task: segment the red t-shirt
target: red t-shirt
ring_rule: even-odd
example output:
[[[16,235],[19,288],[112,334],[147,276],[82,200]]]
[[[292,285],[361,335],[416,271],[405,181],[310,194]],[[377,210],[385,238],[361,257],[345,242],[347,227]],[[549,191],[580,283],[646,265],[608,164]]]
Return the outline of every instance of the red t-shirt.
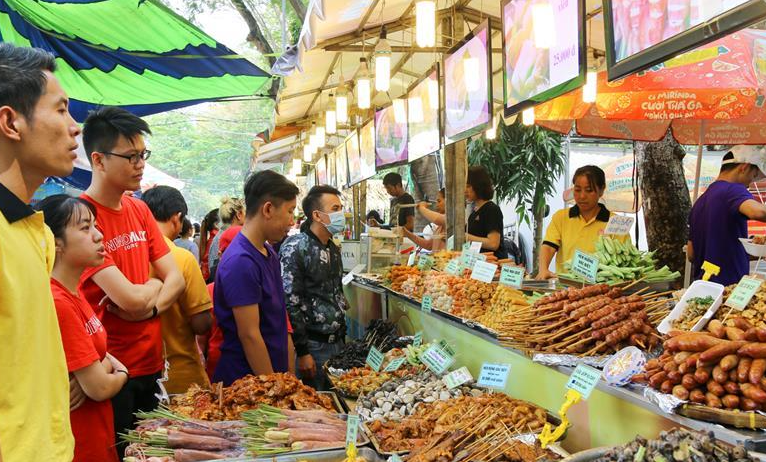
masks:
[[[150,211],[143,201],[123,195],[121,201],[121,210],[110,209],[99,204],[84,193],[81,197],[94,205],[97,210],[96,226],[104,236],[103,241],[107,255],[105,261],[101,266],[87,269],[81,279],[81,291],[101,319],[106,329],[110,334],[108,338],[108,351],[125,365],[133,377],[144,376],[160,372],[163,367],[163,355],[161,329],[160,317],[138,322],[133,322],[122,320],[105,309],[108,301],[104,299],[105,293],[90,277],[107,267],[115,265],[129,281],[135,284],[145,284],[149,278],[151,263],[169,253],[169,249]]]
[[[51,288],[57,314],[68,371],[72,373],[105,358],[107,348],[107,334],[99,319],[86,300],[71,293],[56,280],[51,279]],[[110,400],[99,402],[86,398],[85,403],[70,414],[71,426],[75,441],[74,462],[102,461],[117,462],[117,454],[115,448],[112,405]]]

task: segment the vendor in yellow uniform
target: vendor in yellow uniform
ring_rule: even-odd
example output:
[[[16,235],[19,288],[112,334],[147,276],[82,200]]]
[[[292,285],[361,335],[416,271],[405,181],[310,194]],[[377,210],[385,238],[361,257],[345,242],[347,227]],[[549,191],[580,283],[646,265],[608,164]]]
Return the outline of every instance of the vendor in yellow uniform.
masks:
[[[555,278],[557,273],[564,273],[564,263],[570,260],[577,249],[587,253],[596,252],[595,245],[598,239],[603,232],[612,214],[604,205],[599,203],[606,189],[605,172],[597,166],[585,166],[576,170],[573,179],[573,192],[576,205],[570,208],[560,210],[555,213],[545,235],[539,258],[539,271],[536,279],[541,280]],[[556,273],[550,271],[550,264],[556,255]]]

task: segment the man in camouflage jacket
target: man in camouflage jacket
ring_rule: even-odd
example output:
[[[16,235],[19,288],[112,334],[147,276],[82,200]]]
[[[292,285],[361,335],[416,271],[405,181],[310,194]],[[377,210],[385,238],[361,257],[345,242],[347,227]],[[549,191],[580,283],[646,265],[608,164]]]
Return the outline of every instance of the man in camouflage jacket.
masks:
[[[343,269],[340,248],[332,240],[330,214],[343,211],[339,190],[326,185],[313,187],[303,201],[302,206],[306,219],[299,234],[289,237],[280,247],[280,256],[287,309],[293,329],[293,340],[297,356],[298,375],[304,383],[319,390],[328,390],[330,385],[322,368],[325,361],[338,354],[342,348],[346,330],[345,315],[347,304],[342,288]]]

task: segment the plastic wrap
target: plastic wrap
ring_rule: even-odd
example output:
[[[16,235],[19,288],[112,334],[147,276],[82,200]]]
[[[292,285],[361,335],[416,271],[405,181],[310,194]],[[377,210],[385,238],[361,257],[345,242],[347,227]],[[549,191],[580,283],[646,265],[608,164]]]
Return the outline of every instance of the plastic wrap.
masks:
[[[676,408],[688,402],[688,400],[682,400],[670,394],[665,394],[650,387],[645,387],[644,392],[644,396],[647,400],[656,405],[664,412],[669,413],[674,413]]]
[[[600,356],[582,357],[566,354],[548,354],[538,353],[533,356],[532,361],[549,366],[560,366],[575,367],[579,364],[583,364],[600,369],[602,369],[606,363],[610,358],[610,356]]]

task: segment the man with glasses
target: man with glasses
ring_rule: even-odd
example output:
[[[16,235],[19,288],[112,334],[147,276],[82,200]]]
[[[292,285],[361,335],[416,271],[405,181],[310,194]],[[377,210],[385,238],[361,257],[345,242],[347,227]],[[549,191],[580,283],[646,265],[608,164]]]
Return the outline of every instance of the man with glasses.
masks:
[[[146,159],[150,156],[143,137],[151,132],[145,121],[121,108],[105,107],[91,113],[83,125],[83,141],[93,172],[91,184],[82,197],[97,208],[97,226],[103,234],[106,257],[103,265],[86,270],[82,278],[82,292],[100,317],[108,335],[108,351],[125,365],[131,373],[129,381],[112,400],[116,433],[124,433],[135,424],[134,412],[153,410],[157,404],[156,394],[164,362],[159,314],[171,308],[185,288],[183,277],[173,258],[158,226],[146,204],[123,193],[139,190]],[[124,454],[124,445],[118,445],[120,460]]]

